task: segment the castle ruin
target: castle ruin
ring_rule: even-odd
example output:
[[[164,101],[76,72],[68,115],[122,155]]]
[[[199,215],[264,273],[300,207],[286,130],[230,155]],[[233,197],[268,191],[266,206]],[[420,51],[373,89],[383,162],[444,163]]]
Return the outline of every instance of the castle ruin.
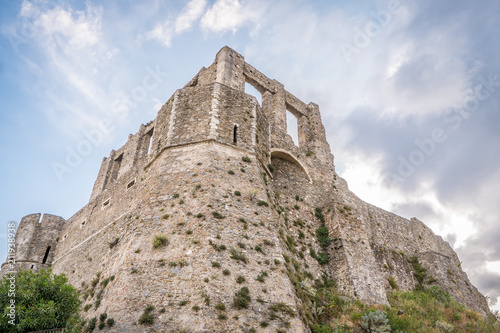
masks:
[[[154,120],[143,126],[120,148],[103,159],[89,202],[68,220],[48,214],[32,214],[21,219],[16,236],[16,268],[37,270],[50,265],[55,273],[65,273],[71,283],[82,291],[87,311],[82,312],[82,317],[91,318],[105,312],[117,321],[111,332],[168,332],[185,329],[195,332],[248,332],[253,326],[263,332],[274,332],[288,322],[289,332],[309,332],[307,305],[297,294],[296,283],[307,284],[325,274],[337,281],[338,289],[348,296],[369,303],[386,304],[390,278],[403,290],[411,290],[418,284],[410,258],[415,257],[430,277],[425,283],[439,286],[470,309],[483,314],[489,311],[486,300],[470,282],[460,267],[460,261],[450,245],[415,218],[408,220],[362,201],[349,190],[345,181],[337,176],[318,105],[304,103],[284,88],[283,84],[266,76],[245,62],[244,57],[226,46],[218,52],[214,64],[200,70],[190,82],[174,93],[162,107]],[[269,304],[284,303],[298,315],[272,320],[266,329],[259,327]],[[233,296],[243,286],[247,286],[252,300],[247,308],[233,308]],[[287,133],[286,111],[296,116],[298,127],[298,146]],[[155,306],[155,324],[142,327],[138,321],[147,305]],[[328,229],[330,242],[323,248],[318,244],[316,230],[323,224]],[[262,103],[244,91],[246,82],[256,88],[262,96]],[[225,304],[228,320],[218,320],[215,304]],[[153,239],[160,236],[167,238],[162,246],[153,246]],[[99,284],[92,286],[94,279],[108,281],[98,294]],[[328,259],[321,263],[317,256],[326,250]],[[238,276],[244,276],[244,283],[235,282]],[[301,276],[301,281],[294,281],[291,276]],[[0,276],[8,271],[4,263]],[[192,306],[198,306],[200,311],[191,311]]]

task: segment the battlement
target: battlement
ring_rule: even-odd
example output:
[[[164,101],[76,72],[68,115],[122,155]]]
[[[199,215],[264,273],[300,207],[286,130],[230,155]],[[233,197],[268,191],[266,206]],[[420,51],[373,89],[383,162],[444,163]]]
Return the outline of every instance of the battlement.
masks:
[[[183,88],[176,91],[160,109],[155,119],[146,125],[142,125],[137,133],[129,136],[127,143],[116,151],[112,150],[108,158],[104,158],[91,195],[90,202],[110,188],[120,178],[125,175],[131,180],[134,172],[146,167],[163,152],[171,148],[191,144],[213,141],[247,151],[255,156],[269,175],[273,177],[268,167],[274,157],[284,159],[294,164],[303,171],[309,181],[324,179],[324,173],[333,171],[333,160],[322,123],[318,105],[312,103],[306,104],[285,89],[281,83],[264,75],[245,61],[243,56],[226,46],[217,53],[215,61],[207,68],[202,68]],[[298,132],[298,147],[287,133],[286,111],[296,117]],[[262,94],[262,105],[251,95],[245,93],[245,82],[251,85]],[[307,160],[311,155],[315,156],[314,168],[316,172],[310,172]]]

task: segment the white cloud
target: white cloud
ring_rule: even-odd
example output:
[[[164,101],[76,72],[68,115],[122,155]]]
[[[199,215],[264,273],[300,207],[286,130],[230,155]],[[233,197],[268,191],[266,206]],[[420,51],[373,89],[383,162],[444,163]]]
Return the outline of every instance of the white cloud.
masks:
[[[162,23],[158,23],[153,29],[146,34],[146,38],[156,40],[165,46],[170,47],[174,34],[174,28],[173,24],[171,20],[166,20],[166,21]]]
[[[175,24],[175,33],[181,33],[186,30],[190,29],[194,22],[200,18],[203,13],[207,3],[206,0],[192,0],[186,6],[179,17],[177,17]]]
[[[260,17],[261,13],[255,5],[254,3],[246,2],[241,3],[237,0],[218,0],[211,8],[206,11],[201,20],[201,24],[202,28],[209,32],[220,33],[227,31],[235,32],[247,22],[255,22]]]
[[[37,55],[36,59],[27,55],[20,54],[26,65],[37,70],[29,74],[41,77],[39,82],[43,82],[34,93],[43,94],[46,105],[40,105],[40,109],[63,131],[72,136],[79,134],[82,129],[96,126],[103,117],[109,113],[111,101],[109,95],[109,87],[105,84],[111,74],[109,70],[115,57],[119,51],[107,42],[103,34],[102,24],[103,10],[88,3],[84,10],[75,10],[68,5],[50,4],[39,2],[24,1],[20,10],[17,25],[22,26],[12,31],[19,33],[23,31],[22,27],[30,27],[30,34],[25,36],[14,36],[26,44],[35,51]]]

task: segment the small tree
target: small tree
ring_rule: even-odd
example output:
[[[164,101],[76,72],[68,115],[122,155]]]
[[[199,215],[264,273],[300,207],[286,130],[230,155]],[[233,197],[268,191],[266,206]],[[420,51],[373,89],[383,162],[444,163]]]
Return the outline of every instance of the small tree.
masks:
[[[42,269],[38,274],[30,270],[21,270],[16,274],[6,274],[0,281],[0,332],[28,332],[58,328],[65,328],[70,332],[79,326],[79,320],[78,311],[80,304],[78,292],[73,286],[67,283],[67,278],[63,275],[53,275],[51,269]],[[15,312],[11,311],[11,303],[15,308]]]

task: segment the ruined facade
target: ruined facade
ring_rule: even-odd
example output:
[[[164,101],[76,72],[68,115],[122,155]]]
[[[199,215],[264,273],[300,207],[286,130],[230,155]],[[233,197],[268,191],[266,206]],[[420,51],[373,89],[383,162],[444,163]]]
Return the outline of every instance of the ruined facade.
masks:
[[[82,290],[87,308],[81,315],[89,319],[104,312],[117,320],[111,331],[173,331],[185,329],[197,332],[234,331],[248,332],[252,327],[267,333],[288,326],[290,332],[309,332],[307,306],[297,295],[289,270],[303,270],[311,281],[325,273],[337,281],[338,289],[350,297],[371,303],[387,304],[390,277],[403,289],[413,289],[417,284],[409,258],[415,256],[431,278],[425,283],[438,285],[472,310],[485,314],[488,310],[487,303],[460,268],[460,261],[449,244],[416,219],[408,220],[363,202],[349,190],[345,181],[337,176],[318,106],[313,103],[305,104],[285,89],[281,83],[267,77],[247,63],[241,55],[226,46],[219,51],[213,64],[200,70],[191,81],[172,95],[159,111],[157,117],[129,138],[125,145],[104,158],[88,204],[67,220],[46,214],[39,224],[40,213],[22,218],[16,237],[18,268],[35,269],[51,264],[55,273],[65,273],[72,284]],[[317,208],[321,209],[332,242],[328,247],[329,261],[321,266],[313,255],[321,251],[315,231],[322,223],[314,213]],[[300,315],[271,320],[266,328],[258,327],[266,316],[267,306],[283,302]],[[234,294],[243,286],[248,287],[252,301],[246,309],[233,307]],[[298,147],[287,133],[286,111],[298,118]],[[139,319],[147,305],[154,305],[155,323],[150,326],[142,326]],[[247,82],[262,94],[262,103],[244,91]],[[221,321],[216,304],[225,304],[227,319]],[[161,234],[168,240],[156,248],[152,241]],[[246,280],[241,283],[236,281],[240,275]]]

